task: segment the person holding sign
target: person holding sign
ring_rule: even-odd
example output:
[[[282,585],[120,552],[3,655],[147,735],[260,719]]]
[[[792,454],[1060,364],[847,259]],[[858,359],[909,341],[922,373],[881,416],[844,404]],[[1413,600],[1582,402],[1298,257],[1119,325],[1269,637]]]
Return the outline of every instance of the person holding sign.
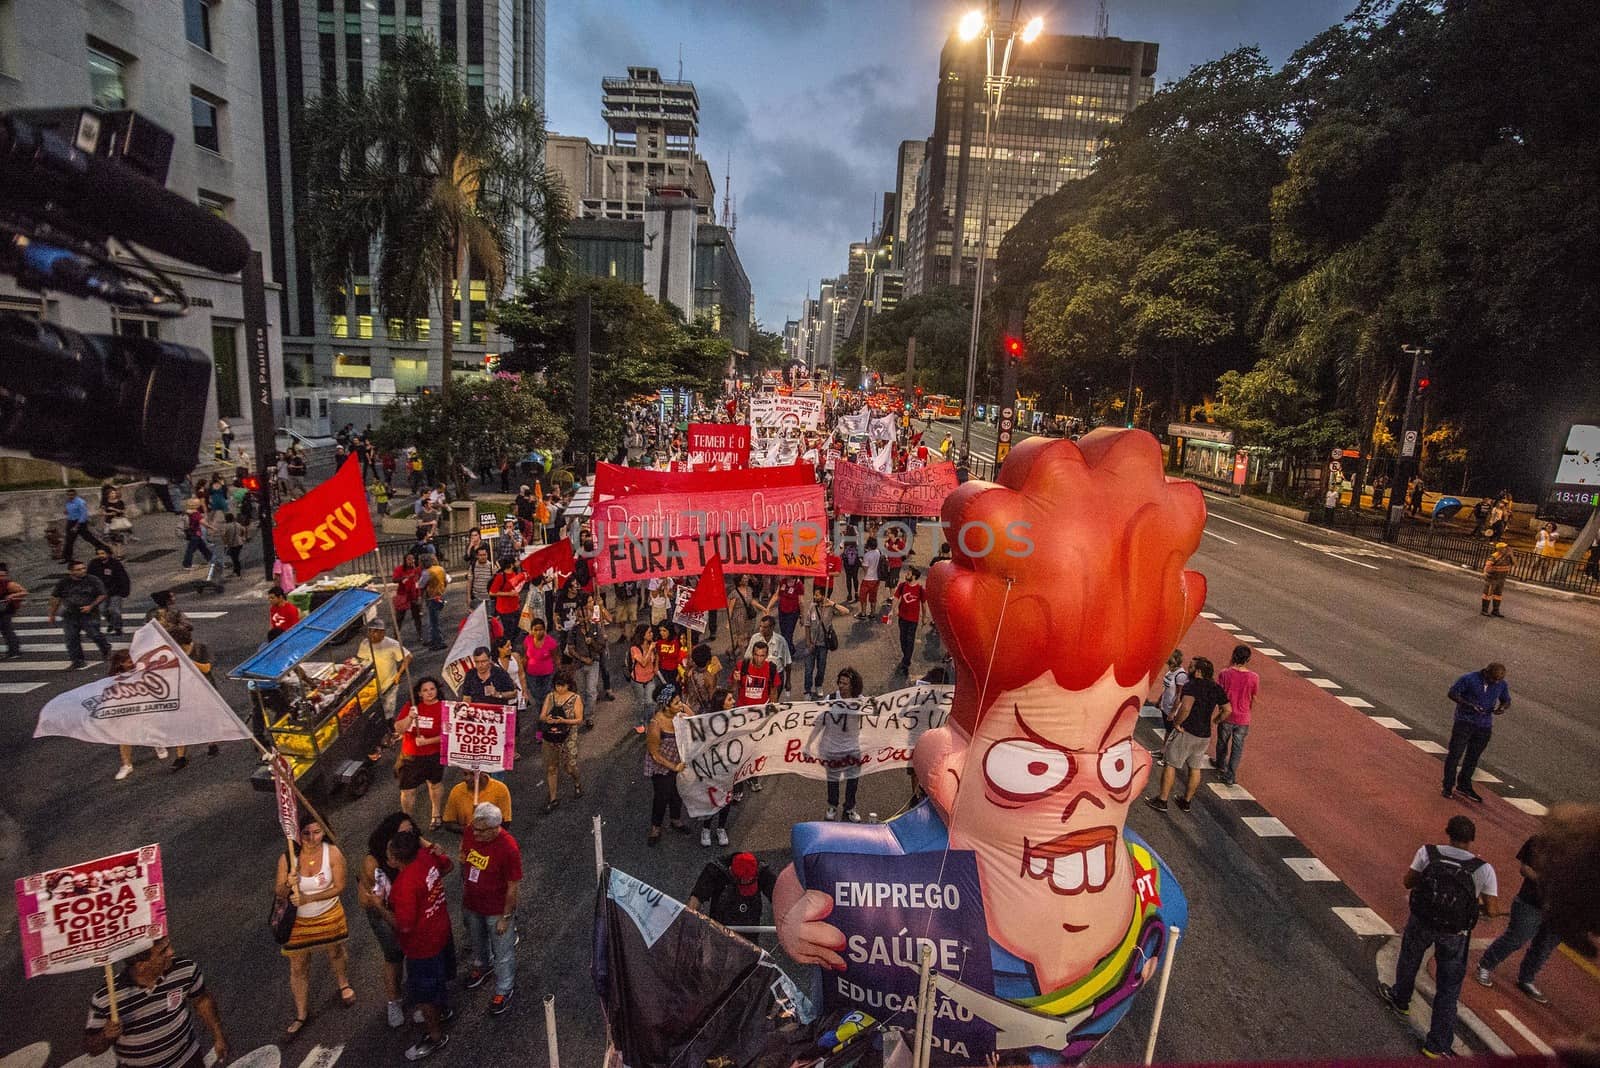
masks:
[[[652,786],[651,826],[646,843],[653,847],[661,839],[663,818],[670,814],[673,828],[686,835],[690,829],[683,817],[683,804],[677,788],[677,776],[686,766],[679,754],[673,719],[674,715],[691,713],[683,701],[677,684],[669,681],[660,687],[657,697],[657,706],[648,728],[644,771]]]
[[[349,1008],[357,998],[347,979],[347,921],[340,899],[346,884],[346,864],[341,849],[326,840],[325,828],[309,809],[300,813],[300,849],[291,866],[290,855],[279,856],[274,894],[297,906],[290,938],[280,949],[290,964],[290,985],[297,1017],[284,1029],[287,1037],[299,1034],[309,1018],[309,954],[314,948],[324,951],[335,977],[343,1004]]]
[[[509,790],[504,783],[490,777],[488,773],[481,771],[468,771],[464,780],[452,788],[444,809],[444,829],[460,834],[466,833],[476,807],[483,803],[493,804],[500,812],[503,825],[509,828],[512,821],[512,802]]]
[[[405,708],[395,722],[395,730],[401,734],[402,750],[396,769],[402,811],[412,812],[417,789],[426,781],[432,814],[431,830],[436,830],[441,824],[443,766],[439,758],[443,713],[442,686],[436,678],[429,676],[416,681],[413,691],[413,702]]]
[[[175,956],[170,939],[163,937],[145,950],[127,959],[124,968],[114,975],[114,986],[103,985],[93,997],[85,1026],[84,1049],[92,1058],[114,1049],[118,1065],[137,1065],[152,1068],[198,1068],[203,1062],[202,1048],[195,1032],[194,1017],[197,1013],[212,1036],[212,1049],[219,1063],[227,1059],[229,1049],[216,1004],[195,961]]]
[[[466,674],[461,687],[461,696],[474,704],[515,704],[520,696],[520,690],[507,671],[495,662],[488,647],[479,645],[473,652],[474,670]]]
[[[584,721],[585,706],[583,696],[575,692],[572,671],[563,667],[554,674],[552,691],[546,695],[539,719],[543,727],[544,755],[549,799],[543,811],[548,814],[558,806],[558,771],[563,768],[574,783],[574,797],[582,797],[582,790],[577,771],[578,747],[578,728]]]

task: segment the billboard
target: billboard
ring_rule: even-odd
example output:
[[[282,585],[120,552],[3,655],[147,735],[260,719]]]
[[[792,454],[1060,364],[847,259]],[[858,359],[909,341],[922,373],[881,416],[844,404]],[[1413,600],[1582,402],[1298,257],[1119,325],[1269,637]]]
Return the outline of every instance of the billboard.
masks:
[[[1549,504],[1600,506],[1600,426],[1579,424],[1571,426],[1548,499]]]

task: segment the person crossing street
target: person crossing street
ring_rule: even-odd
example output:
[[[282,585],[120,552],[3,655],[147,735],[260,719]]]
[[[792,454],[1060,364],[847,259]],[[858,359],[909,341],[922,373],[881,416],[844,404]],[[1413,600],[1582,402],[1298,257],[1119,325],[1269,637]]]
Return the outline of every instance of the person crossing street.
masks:
[[[1505,666],[1497,661],[1481,669],[1459,677],[1447,693],[1448,698],[1456,703],[1454,722],[1444,763],[1443,796],[1448,798],[1457,793],[1471,801],[1481,803],[1483,799],[1472,785],[1478,761],[1491,739],[1494,719],[1509,709],[1511,702]]]

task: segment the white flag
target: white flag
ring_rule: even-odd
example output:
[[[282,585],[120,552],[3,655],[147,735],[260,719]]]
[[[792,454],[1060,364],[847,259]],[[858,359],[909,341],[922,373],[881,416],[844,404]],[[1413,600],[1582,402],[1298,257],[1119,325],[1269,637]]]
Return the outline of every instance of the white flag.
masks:
[[[492,648],[486,608],[487,600],[480,603],[468,616],[455,641],[448,652],[442,672],[453,693],[459,695],[467,672],[472,669],[474,650],[480,647]]]
[[[864,409],[857,412],[842,416],[838,419],[838,426],[844,433],[854,435],[862,435],[867,433],[870,419],[870,413]]]
[[[97,743],[148,746],[174,746],[251,739],[251,732],[189,658],[157,622],[151,620],[134,633],[129,651],[135,665],[131,671],[92,682],[51,699],[41,711],[34,737],[61,736]]]
[[[871,465],[876,472],[888,474],[893,472],[894,462],[894,449],[891,443],[885,442],[879,447],[874,448]]]
[[[887,440],[892,442],[897,438],[896,417],[893,413],[888,413],[882,416],[872,419],[870,427],[870,437],[874,442]]]

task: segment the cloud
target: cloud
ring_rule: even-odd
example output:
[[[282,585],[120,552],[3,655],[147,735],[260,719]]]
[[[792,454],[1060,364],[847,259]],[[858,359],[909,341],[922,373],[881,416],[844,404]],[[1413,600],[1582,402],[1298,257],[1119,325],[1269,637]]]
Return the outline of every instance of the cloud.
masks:
[[[826,23],[831,4],[829,0],[666,0],[663,6],[683,9],[693,17],[715,23],[737,22],[778,29],[799,30],[818,30]]]

